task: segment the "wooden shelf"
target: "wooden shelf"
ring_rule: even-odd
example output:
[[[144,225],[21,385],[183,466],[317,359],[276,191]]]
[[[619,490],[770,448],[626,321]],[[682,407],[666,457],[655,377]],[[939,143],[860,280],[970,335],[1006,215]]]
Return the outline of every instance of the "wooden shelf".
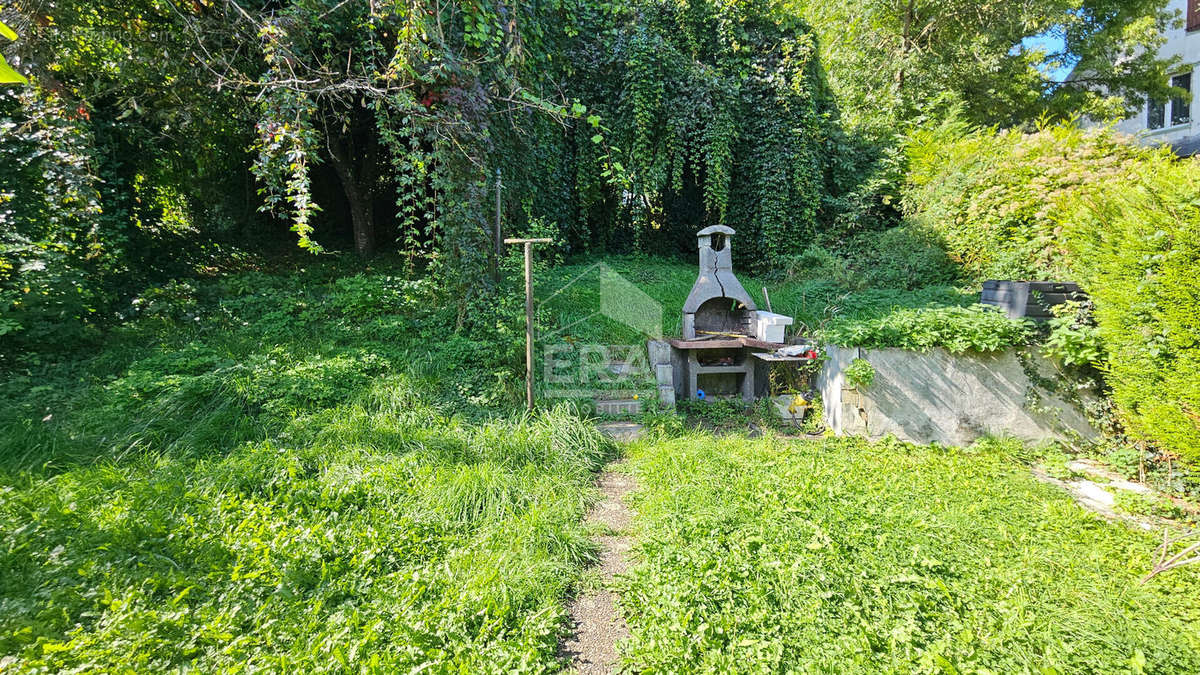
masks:
[[[776,350],[785,346],[783,343],[777,343],[765,342],[754,338],[744,337],[733,339],[689,340],[675,339],[668,340],[669,344],[677,349],[690,350],[725,349],[734,349],[747,348],[769,350]]]

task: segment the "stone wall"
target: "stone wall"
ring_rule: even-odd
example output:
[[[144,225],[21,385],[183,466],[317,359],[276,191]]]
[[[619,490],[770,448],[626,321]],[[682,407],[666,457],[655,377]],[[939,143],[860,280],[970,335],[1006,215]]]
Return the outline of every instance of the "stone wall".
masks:
[[[1062,387],[1043,385],[1048,381],[1067,381],[1057,366],[1033,350],[1011,350],[990,354],[953,355],[940,348],[924,353],[895,349],[870,350],[827,346],[828,359],[818,377],[818,386],[823,398],[827,426],[838,435],[861,435],[875,439],[890,434],[907,441],[962,446],[986,435],[1008,435],[1027,441],[1093,439],[1097,435],[1077,405],[1065,399],[1076,398],[1051,391]],[[844,371],[855,358],[864,358],[876,369],[873,383],[862,392],[846,386]]]

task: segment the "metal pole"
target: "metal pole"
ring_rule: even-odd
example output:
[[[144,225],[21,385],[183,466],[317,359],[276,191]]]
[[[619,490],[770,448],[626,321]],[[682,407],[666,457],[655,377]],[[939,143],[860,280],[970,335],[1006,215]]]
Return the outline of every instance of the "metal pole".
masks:
[[[534,408],[533,347],[534,338],[533,315],[532,253],[532,244],[537,243],[552,243],[551,239],[546,238],[542,239],[507,239],[503,240],[505,244],[524,244],[524,252],[525,306],[526,314],[526,402],[528,411]]]
[[[501,168],[496,168],[496,196],[494,232],[494,254],[492,268],[492,274],[494,282],[499,283],[500,274],[499,271],[499,262],[503,255],[503,241],[501,233],[501,199],[502,181]]]
[[[533,363],[533,301],[532,296],[533,292],[532,277],[532,242],[526,241],[524,245],[524,269],[525,291],[526,331],[526,397],[527,409],[532,410],[534,406]]]

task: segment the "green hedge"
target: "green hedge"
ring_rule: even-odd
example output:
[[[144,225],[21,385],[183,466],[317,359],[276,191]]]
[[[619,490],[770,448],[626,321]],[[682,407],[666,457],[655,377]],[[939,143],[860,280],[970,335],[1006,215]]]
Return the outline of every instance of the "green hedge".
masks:
[[[1128,138],[1105,129],[1081,130],[1071,125],[1052,126],[1029,135],[1020,131],[977,131],[953,120],[931,129],[915,132],[906,147],[910,168],[901,202],[910,227],[940,239],[948,254],[969,279],[1068,279],[1072,268],[1061,232],[1063,208],[1089,194],[1106,192],[1108,186],[1121,185],[1142,165],[1170,162],[1167,152],[1131,144]]]
[[[1107,356],[1104,365],[1119,415],[1131,435],[1200,463],[1200,161],[1176,159],[1168,150],[1143,147],[1107,129],[1085,130],[1063,124],[1027,134],[1016,131],[972,130],[954,121],[913,135],[908,146],[910,171],[902,199],[909,226],[938,238],[969,278],[1072,280],[1078,282],[1095,300],[1095,317]]]
[[[1102,196],[1077,202],[1065,222],[1072,264],[1081,282],[1095,300],[1097,324],[1108,352],[1108,375],[1114,398],[1131,431],[1191,460],[1200,462],[1200,161],[1188,160],[1176,163],[1144,165],[1130,181],[1110,186]]]

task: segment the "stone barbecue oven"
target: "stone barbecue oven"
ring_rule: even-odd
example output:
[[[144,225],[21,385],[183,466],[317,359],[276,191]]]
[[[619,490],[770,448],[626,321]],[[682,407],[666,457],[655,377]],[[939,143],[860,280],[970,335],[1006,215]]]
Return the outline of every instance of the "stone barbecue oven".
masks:
[[[731,240],[735,232],[729,227],[716,225],[698,231],[699,265],[699,276],[683,306],[682,337],[686,340],[696,339],[699,335],[730,334],[755,336],[755,321],[756,305],[732,272]]]
[[[661,388],[673,389],[672,399],[704,399],[734,397],[749,401],[766,393],[768,365],[761,357],[784,346],[784,328],[793,321],[788,317],[758,310],[753,300],[732,272],[731,240],[735,232],[729,227],[717,225],[698,231],[699,275],[683,307],[681,338],[666,341],[670,349],[670,364],[654,359]]]

